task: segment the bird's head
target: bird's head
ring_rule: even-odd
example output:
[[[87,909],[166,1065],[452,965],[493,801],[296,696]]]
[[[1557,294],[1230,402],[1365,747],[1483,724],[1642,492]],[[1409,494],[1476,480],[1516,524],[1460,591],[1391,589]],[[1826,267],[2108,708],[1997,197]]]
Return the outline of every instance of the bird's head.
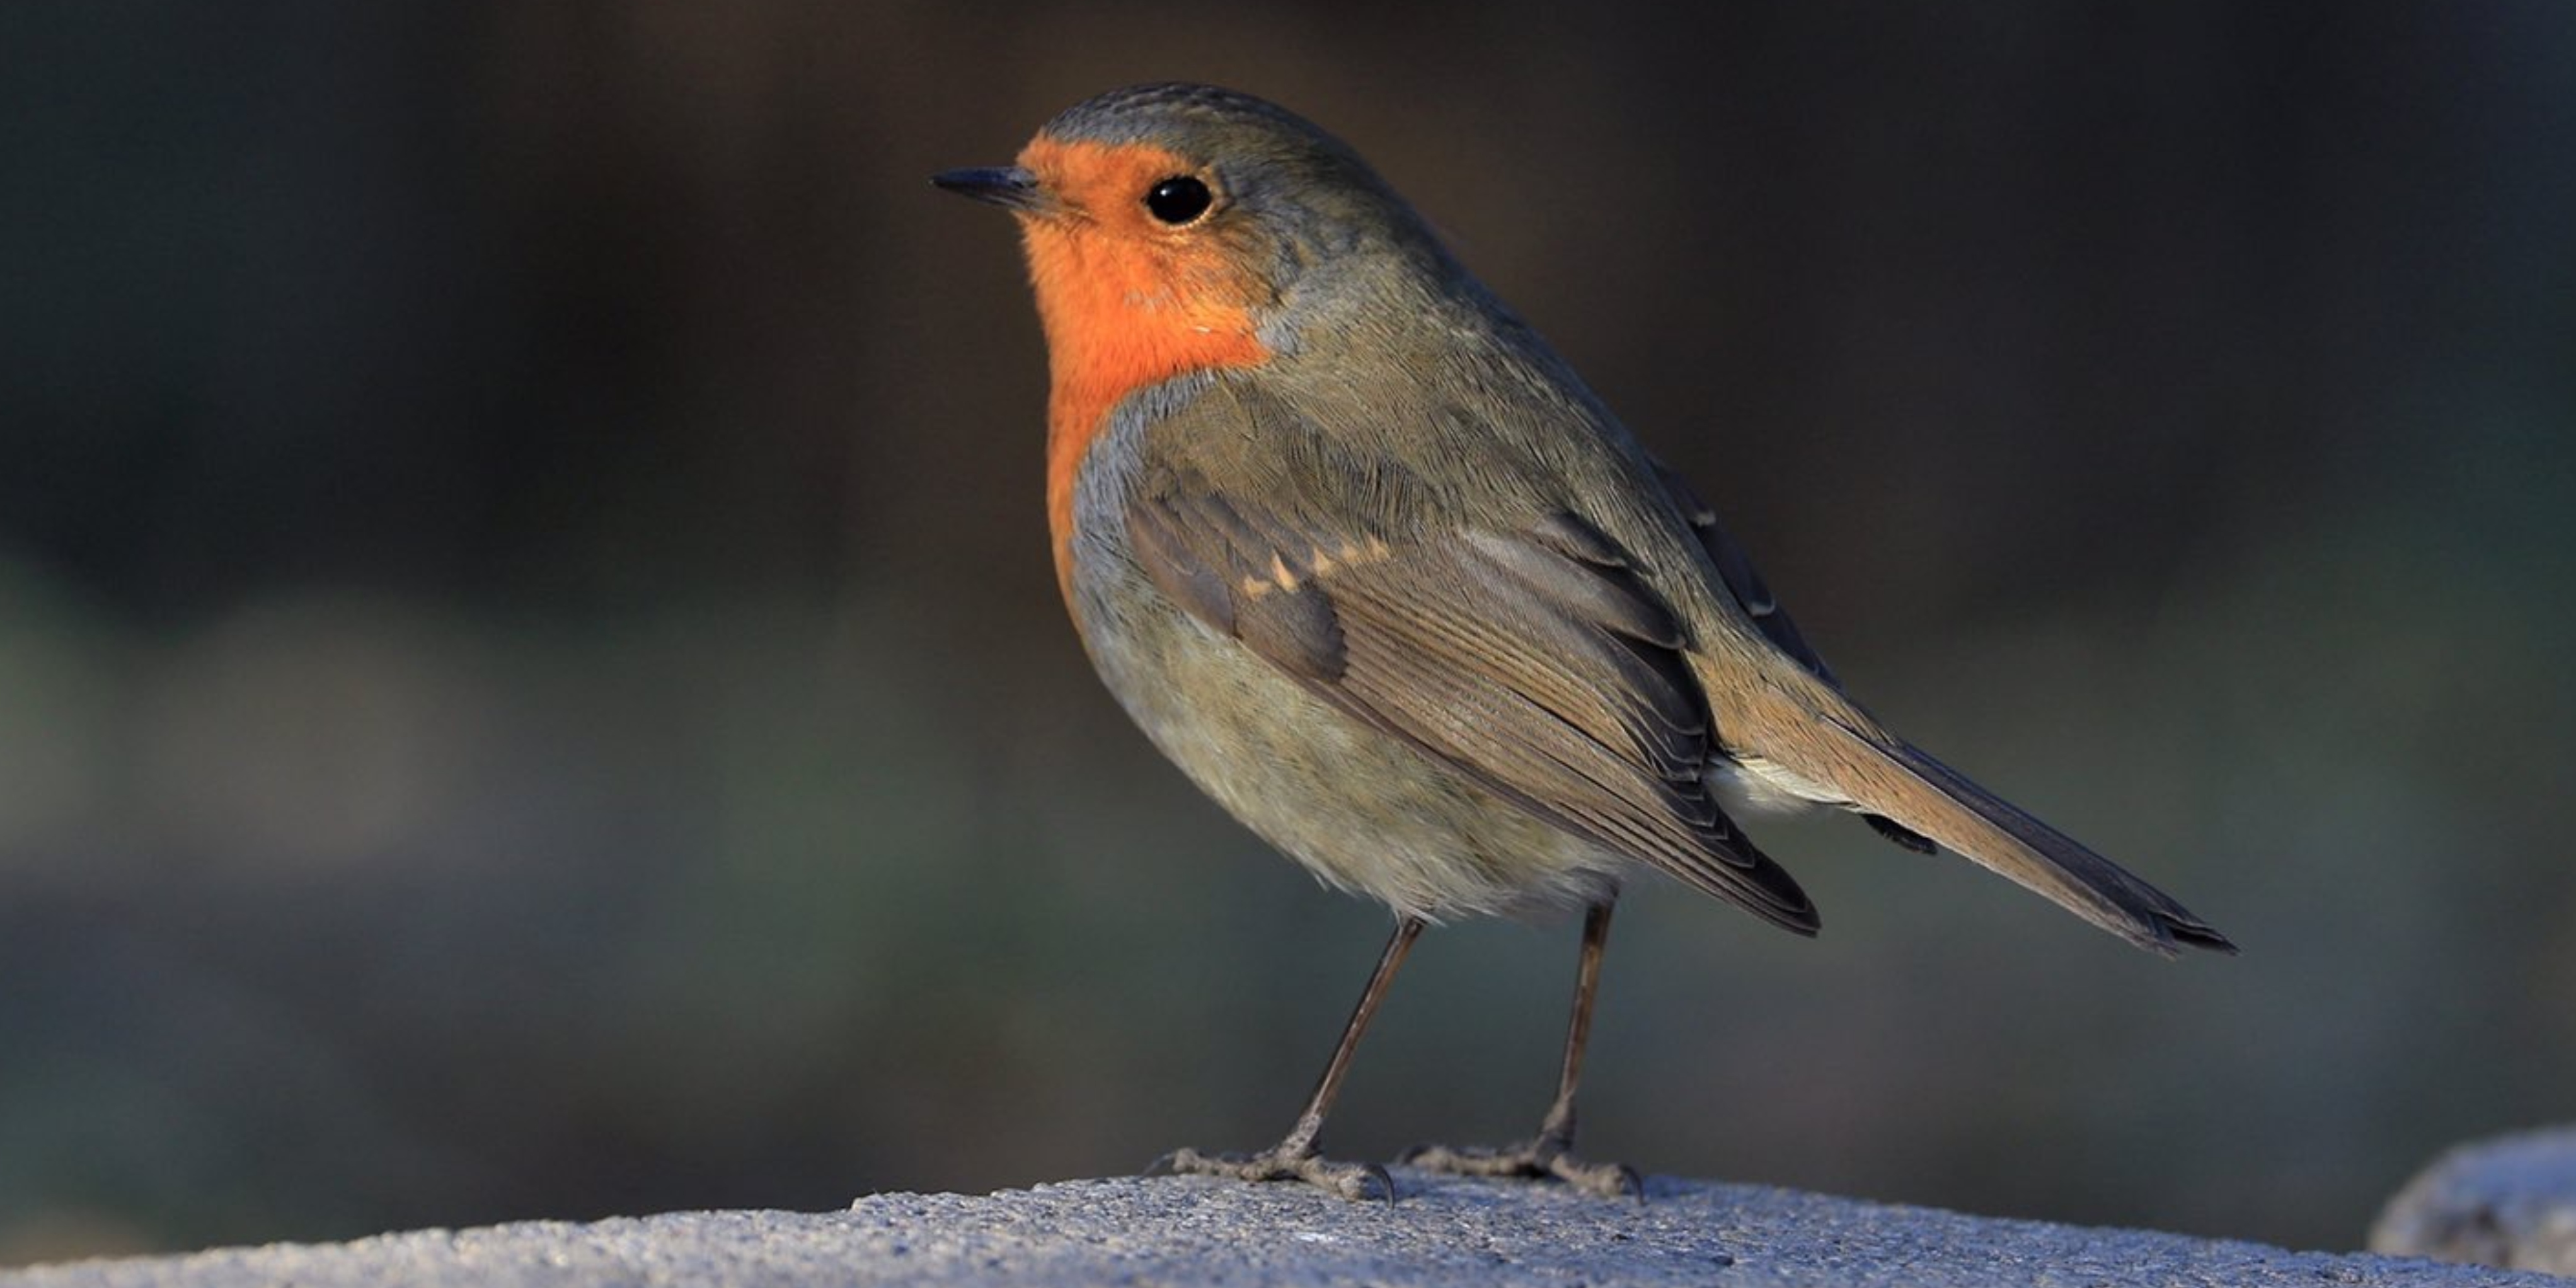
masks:
[[[1294,337],[1273,323],[1301,303],[1447,263],[1421,221],[1350,148],[1304,119],[1260,99],[1203,85],[1157,84],[1112,91],[1070,108],[1043,127],[1010,167],[948,171],[933,178],[941,188],[1007,208],[1018,217],[1060,393],[1068,383],[1130,389],[1197,368],[1258,364]]]

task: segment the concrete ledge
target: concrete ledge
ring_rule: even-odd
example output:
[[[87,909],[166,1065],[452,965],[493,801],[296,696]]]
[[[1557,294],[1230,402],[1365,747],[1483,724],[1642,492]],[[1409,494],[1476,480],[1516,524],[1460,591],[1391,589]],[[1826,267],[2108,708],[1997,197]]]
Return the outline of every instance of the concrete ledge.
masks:
[[[847,1213],[703,1212],[578,1224],[534,1222],[468,1230],[403,1232],[337,1245],[276,1245],[156,1259],[91,1262],[0,1273],[0,1288],[232,1288],[252,1284],[339,1285],[722,1286],[1197,1284],[1257,1285],[1412,1284],[1951,1286],[2317,1285],[2524,1285],[2566,1288],[2567,1279],[2362,1255],[2327,1255],[2162,1234],[1999,1220],[1765,1188],[1655,1178],[1645,1204],[1599,1200],[1550,1186],[1455,1180],[1399,1171],[1403,1199],[1393,1206],[1352,1204],[1291,1185],[1251,1186],[1192,1177],[1079,1181],[984,1196],[885,1194],[859,1199]]]

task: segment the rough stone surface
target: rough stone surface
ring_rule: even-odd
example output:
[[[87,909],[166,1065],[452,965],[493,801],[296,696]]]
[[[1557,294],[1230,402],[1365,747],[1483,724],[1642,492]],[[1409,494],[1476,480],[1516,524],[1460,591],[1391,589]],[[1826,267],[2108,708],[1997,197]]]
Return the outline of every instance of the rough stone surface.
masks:
[[[0,1288],[232,1288],[245,1285],[715,1286],[1208,1284],[1225,1285],[1886,1285],[1897,1288],[2014,1284],[2115,1288],[2129,1286],[2563,1285],[2553,1278],[2366,1255],[2327,1255],[2162,1234],[1996,1220],[1773,1189],[1654,1179],[1644,1204],[1592,1198],[1557,1187],[1398,1174],[1404,1195],[1396,1205],[1347,1203],[1301,1187],[1169,1178],[1070,1182],[984,1196],[887,1194],[862,1198],[845,1213],[703,1212],[580,1224],[536,1222],[469,1230],[398,1233],[333,1246],[276,1245],[171,1258],[89,1262],[0,1274]]]
[[[2389,1202],[2372,1231],[2370,1245],[2375,1251],[2576,1276],[2576,1127],[2562,1127],[2470,1143],[2448,1151],[2410,1182]]]

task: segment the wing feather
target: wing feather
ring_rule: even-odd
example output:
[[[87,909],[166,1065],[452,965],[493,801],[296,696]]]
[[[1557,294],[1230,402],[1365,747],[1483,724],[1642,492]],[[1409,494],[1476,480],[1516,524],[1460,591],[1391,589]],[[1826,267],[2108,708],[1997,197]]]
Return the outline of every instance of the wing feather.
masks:
[[[1672,610],[1647,589],[1615,542],[1574,513],[1548,514],[1520,531],[1467,530],[1393,535],[1296,509],[1294,496],[1224,495],[1183,471],[1167,468],[1140,490],[1129,506],[1130,545],[1147,576],[1179,606],[1355,717],[1404,738],[1493,792],[1578,835],[1643,860],[1789,929],[1812,933],[1815,908],[1790,877],[1747,839],[1711,797],[1706,779],[1714,742],[1705,694],[1681,653],[1687,637]]]

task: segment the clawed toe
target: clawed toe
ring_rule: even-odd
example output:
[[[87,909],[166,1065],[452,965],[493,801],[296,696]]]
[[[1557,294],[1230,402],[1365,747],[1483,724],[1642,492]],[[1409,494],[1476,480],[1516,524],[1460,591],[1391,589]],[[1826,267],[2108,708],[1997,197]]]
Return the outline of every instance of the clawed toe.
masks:
[[[1633,1168],[1616,1162],[1587,1162],[1566,1154],[1560,1154],[1548,1163],[1549,1172],[1564,1182],[1588,1193],[1605,1198],[1634,1198],[1642,1202],[1644,1197],[1643,1177]]]
[[[1541,1139],[1498,1149],[1481,1147],[1457,1148],[1438,1145],[1417,1146],[1403,1153],[1398,1162],[1427,1170],[1465,1176],[1534,1179],[1550,1177],[1600,1197],[1643,1197],[1642,1179],[1634,1169],[1618,1163],[1592,1163],[1577,1158],[1559,1144]]]
[[[1297,1180],[1354,1201],[1378,1200],[1394,1202],[1396,1188],[1386,1169],[1378,1164],[1337,1162],[1311,1152],[1293,1153],[1275,1149],[1257,1154],[1207,1154],[1185,1147],[1160,1157],[1147,1170],[1147,1174],[1206,1175],[1255,1182]]]

